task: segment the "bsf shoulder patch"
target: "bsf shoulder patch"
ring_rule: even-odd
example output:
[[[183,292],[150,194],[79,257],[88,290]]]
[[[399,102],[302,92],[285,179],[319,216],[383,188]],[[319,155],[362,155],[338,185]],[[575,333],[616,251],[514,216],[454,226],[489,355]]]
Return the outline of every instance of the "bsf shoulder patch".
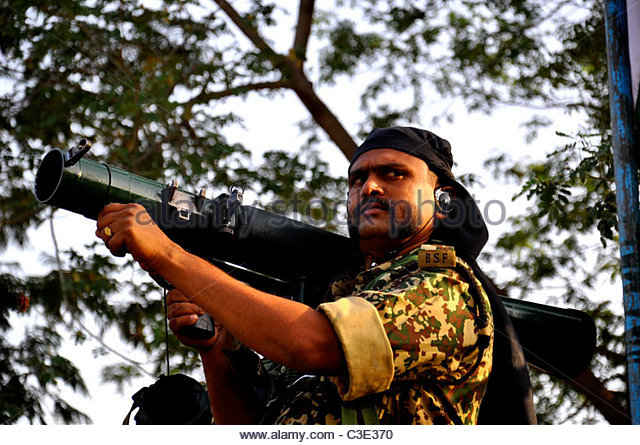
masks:
[[[426,244],[421,246],[421,248],[418,253],[418,266],[422,269],[428,268],[455,267],[456,257],[455,249],[451,246],[433,245]]]

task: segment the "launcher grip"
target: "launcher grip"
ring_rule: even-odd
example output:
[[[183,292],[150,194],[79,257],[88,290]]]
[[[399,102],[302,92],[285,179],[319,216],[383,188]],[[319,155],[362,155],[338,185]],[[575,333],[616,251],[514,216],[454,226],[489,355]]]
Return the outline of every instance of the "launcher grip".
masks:
[[[185,334],[194,339],[203,340],[211,338],[215,335],[215,327],[213,318],[208,314],[200,315],[198,320],[195,324],[185,327],[181,329],[181,333]]]
[[[215,326],[213,318],[208,313],[200,316],[195,324],[181,328],[181,333],[185,334],[194,339],[201,340],[212,338],[215,334]],[[160,276],[155,274],[149,274],[154,281],[165,289],[168,290],[174,289],[173,285]]]

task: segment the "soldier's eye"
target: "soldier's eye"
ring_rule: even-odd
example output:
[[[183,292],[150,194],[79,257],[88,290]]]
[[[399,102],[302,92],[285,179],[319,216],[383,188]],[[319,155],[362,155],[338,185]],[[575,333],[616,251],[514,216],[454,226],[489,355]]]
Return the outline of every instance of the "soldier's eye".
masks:
[[[359,186],[363,183],[363,175],[353,175],[353,176],[349,178],[349,185],[350,187]]]

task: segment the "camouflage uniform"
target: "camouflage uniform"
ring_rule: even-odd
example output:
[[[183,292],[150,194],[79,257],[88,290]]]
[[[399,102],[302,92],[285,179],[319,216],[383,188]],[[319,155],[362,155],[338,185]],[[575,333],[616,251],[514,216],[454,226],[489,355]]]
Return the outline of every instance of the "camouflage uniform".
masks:
[[[373,398],[381,424],[475,424],[490,372],[493,341],[493,325],[488,297],[469,266],[456,256],[451,247],[426,245],[406,255],[368,269],[354,276],[341,276],[331,285],[329,301],[319,306],[333,324],[344,351],[348,370],[346,375],[338,377],[309,377],[299,379],[270,409],[275,412],[267,422],[281,424],[341,424],[341,403]],[[419,264],[420,249],[430,252],[449,252],[450,267],[444,267],[443,263]]]

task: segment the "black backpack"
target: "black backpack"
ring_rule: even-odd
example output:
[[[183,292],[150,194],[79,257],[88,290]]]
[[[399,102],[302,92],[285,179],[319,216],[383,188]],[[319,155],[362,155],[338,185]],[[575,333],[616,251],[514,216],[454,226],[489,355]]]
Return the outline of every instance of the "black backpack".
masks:
[[[136,424],[141,425],[196,425],[211,424],[212,418],[210,403],[206,390],[196,380],[183,374],[175,374],[168,376],[161,376],[156,382],[149,386],[141,389],[132,396],[133,404],[123,423],[128,425],[131,414],[135,409],[140,408],[134,417]]]

